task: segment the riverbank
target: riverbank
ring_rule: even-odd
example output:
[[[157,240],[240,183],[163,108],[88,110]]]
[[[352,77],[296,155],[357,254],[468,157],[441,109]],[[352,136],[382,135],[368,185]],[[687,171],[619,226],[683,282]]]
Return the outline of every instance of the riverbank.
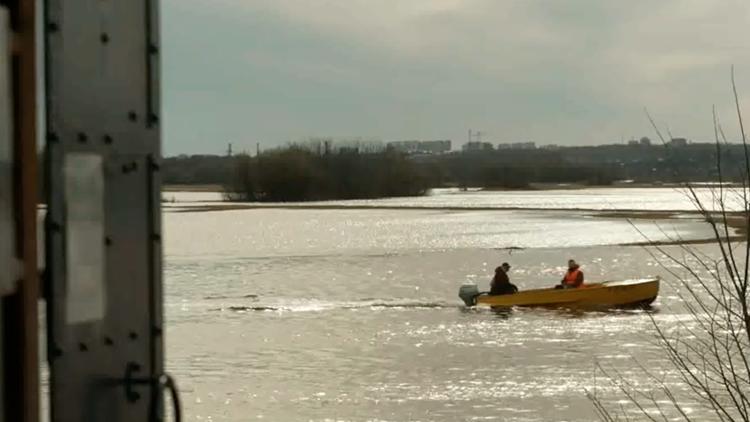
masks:
[[[220,185],[216,184],[192,184],[188,185],[182,184],[166,184],[162,186],[162,192],[223,192],[224,188]]]
[[[613,182],[612,184],[606,185],[597,185],[570,183],[530,183],[527,187],[515,189],[511,188],[495,188],[489,187],[477,189],[485,191],[503,191],[526,190],[541,190],[541,191],[592,189],[627,188],[635,188],[642,189],[655,188],[657,189],[662,188],[685,189],[688,185],[683,183],[653,183],[631,182]],[[716,189],[720,188],[729,189],[743,188],[741,183],[725,183],[721,184],[716,182],[693,182],[689,184],[692,188],[709,188]]]
[[[592,185],[568,183],[530,183],[528,187],[515,189],[511,188],[489,187],[468,187],[467,189],[473,191],[500,192],[529,191],[547,191],[570,190],[588,190],[620,188],[627,189],[662,189],[666,188],[675,189],[684,189],[686,185],[678,183],[643,183],[615,182],[610,185]],[[225,188],[219,184],[166,184],[161,188],[165,192],[223,192]],[[690,184],[696,188],[742,188],[742,184],[728,183],[720,184],[713,182],[699,182]],[[461,188],[457,186],[445,186],[432,189],[455,189],[460,190]]]

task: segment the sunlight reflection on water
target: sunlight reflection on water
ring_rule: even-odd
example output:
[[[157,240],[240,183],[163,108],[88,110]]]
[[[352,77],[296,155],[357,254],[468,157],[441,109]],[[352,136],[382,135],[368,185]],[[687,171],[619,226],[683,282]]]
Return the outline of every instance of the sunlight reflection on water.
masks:
[[[597,420],[584,391],[593,389],[615,400],[621,399],[596,370],[596,361],[613,366],[643,391],[653,388],[632,363],[632,356],[658,370],[665,363],[653,341],[650,318],[642,311],[572,313],[546,310],[516,310],[502,315],[486,310],[465,310],[456,296],[458,285],[470,279],[486,287],[494,269],[502,260],[512,262],[511,279],[522,289],[550,286],[558,282],[568,258],[577,257],[590,281],[666,274],[644,248],[615,246],[643,239],[627,222],[564,212],[381,210],[260,210],[165,213],[167,349],[169,370],[179,379],[189,420],[233,421],[262,420],[408,420],[441,421],[470,420]],[[687,321],[680,309],[679,290],[665,283],[650,316],[670,330]],[[687,237],[704,237],[705,229],[691,220],[665,223]],[[660,231],[643,222],[643,230],[657,237]],[[527,249],[501,250],[511,246]]]

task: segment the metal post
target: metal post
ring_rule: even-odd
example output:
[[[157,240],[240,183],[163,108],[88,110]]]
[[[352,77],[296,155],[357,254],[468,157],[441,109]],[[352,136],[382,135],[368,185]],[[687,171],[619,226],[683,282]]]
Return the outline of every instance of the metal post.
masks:
[[[113,422],[162,420],[162,388],[173,384],[163,383],[162,294],[160,139],[158,0],[47,0],[45,21],[47,108],[46,160],[48,201],[46,240],[48,343],[52,422],[106,421]]]

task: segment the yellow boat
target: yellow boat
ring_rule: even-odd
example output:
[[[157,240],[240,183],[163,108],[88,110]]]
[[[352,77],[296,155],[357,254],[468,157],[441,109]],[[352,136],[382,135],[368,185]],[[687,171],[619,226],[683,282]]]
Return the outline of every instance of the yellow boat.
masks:
[[[493,307],[510,307],[514,306],[531,307],[553,307],[598,309],[647,306],[655,300],[658,294],[660,281],[659,277],[643,279],[636,279],[586,284],[580,288],[564,289],[546,288],[521,291],[513,294],[491,296],[486,293],[480,293],[475,285],[463,285],[459,291],[459,296],[467,306],[474,306],[481,305]]]

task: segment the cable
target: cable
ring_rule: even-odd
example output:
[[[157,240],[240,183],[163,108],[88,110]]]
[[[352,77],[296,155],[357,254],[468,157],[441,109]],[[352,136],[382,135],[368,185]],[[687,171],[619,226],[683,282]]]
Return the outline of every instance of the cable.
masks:
[[[159,378],[159,383],[160,387],[165,389],[169,389],[174,413],[174,422],[181,422],[182,419],[181,404],[179,396],[179,391],[173,377],[168,374],[162,374]]]

